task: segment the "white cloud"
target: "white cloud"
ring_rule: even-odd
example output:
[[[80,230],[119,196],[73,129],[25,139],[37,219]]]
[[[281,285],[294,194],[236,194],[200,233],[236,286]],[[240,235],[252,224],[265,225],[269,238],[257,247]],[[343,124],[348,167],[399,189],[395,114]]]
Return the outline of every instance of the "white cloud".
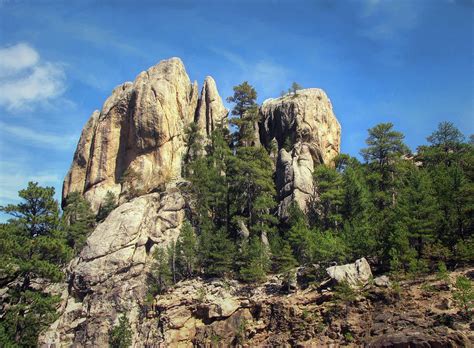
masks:
[[[46,62],[42,61],[37,51],[25,43],[20,43],[13,46],[6,47],[0,49],[0,106],[6,107],[10,111],[25,109],[31,109],[39,103],[46,102],[61,95],[65,90],[65,75],[62,65],[58,63]]]
[[[77,140],[75,135],[64,135],[58,136],[58,135],[42,133],[37,130],[33,130],[28,128],[19,126],[9,125],[3,122],[0,122],[0,134],[4,134],[9,135],[21,140],[25,141],[29,144],[32,144],[54,150],[54,149],[65,150],[69,151],[73,146]]]
[[[34,66],[39,60],[39,54],[33,49],[25,43],[19,43],[19,44],[12,46],[4,48],[0,48],[0,77],[12,75],[23,69],[25,69]]]

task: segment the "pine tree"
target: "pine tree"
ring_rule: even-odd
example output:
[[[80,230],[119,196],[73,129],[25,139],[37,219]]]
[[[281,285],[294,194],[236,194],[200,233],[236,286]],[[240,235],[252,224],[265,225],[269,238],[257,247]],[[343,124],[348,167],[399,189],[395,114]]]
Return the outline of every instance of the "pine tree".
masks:
[[[417,148],[419,154],[415,157],[423,164],[423,166],[432,168],[442,164],[449,167],[453,163],[459,163],[462,154],[469,151],[469,144],[463,144],[464,136],[451,122],[441,122],[438,126],[437,130],[427,137],[427,141],[431,144],[428,146],[424,145]]]
[[[276,192],[272,176],[273,175],[271,161],[268,154],[264,148],[258,147],[245,147],[238,149],[236,155],[230,163],[228,178],[230,194],[230,200],[232,207],[231,214],[243,217],[252,233],[259,235],[270,233],[273,231],[273,225],[277,222],[276,217],[272,214],[273,210],[276,206],[275,196]]]
[[[96,219],[99,222],[104,221],[107,217],[117,206],[117,199],[116,195],[112,192],[111,191],[107,191],[104,200],[100,205]]]
[[[113,327],[110,333],[109,340],[109,344],[111,348],[129,348],[132,344],[132,332],[129,321],[126,315],[122,314],[123,315],[119,318],[119,322],[117,326]]]
[[[185,128],[185,135],[186,151],[183,157],[183,176],[187,178],[190,174],[190,164],[197,160],[201,156],[203,155],[203,148],[202,143],[204,139],[200,133],[198,123],[192,122]]]
[[[235,252],[235,245],[229,238],[224,229],[219,229],[219,230],[210,232],[205,230],[202,232],[199,245],[201,257],[205,275],[222,277],[228,275],[232,271]]]
[[[441,147],[445,153],[456,150],[464,140],[464,136],[455,125],[451,122],[442,122],[438,124],[438,129],[429,136],[427,137],[427,141],[433,145],[437,147]]]
[[[472,210],[473,202],[473,198],[470,194],[472,191],[472,180],[469,180],[462,169],[458,164],[453,164],[449,167],[442,165],[438,166],[436,172],[432,173],[434,180],[434,187],[439,206],[442,214],[441,223],[439,226],[439,239],[441,240],[452,249],[458,240],[466,240],[472,233],[472,215],[468,214]]]
[[[189,178],[192,184],[191,189],[192,196],[196,199],[195,205],[199,225],[206,223],[208,219],[216,228],[227,227],[229,223],[229,206],[227,169],[229,160],[231,154],[226,133],[223,128],[217,127],[211,134],[211,140],[206,149],[207,156],[196,159],[190,165],[192,173]]]
[[[64,209],[63,217],[62,219],[66,235],[68,245],[77,253],[81,250],[85,243],[87,237],[93,229],[95,224],[95,217],[90,207],[90,203],[82,197],[82,195],[77,192],[72,192],[67,198],[67,203]]]
[[[396,179],[397,165],[404,154],[408,153],[408,149],[403,142],[404,135],[397,131],[393,131],[393,123],[381,123],[368,130],[370,136],[365,140],[368,146],[360,152],[369,165],[370,169],[370,177],[373,187],[375,202],[378,209],[384,209],[389,206],[393,206],[396,202]]]
[[[31,287],[32,280],[36,278],[42,278],[51,282],[57,282],[63,280],[64,276],[62,269],[73,253],[67,244],[64,232],[59,229],[59,209],[58,204],[54,199],[54,187],[42,187],[35,183],[30,182],[27,188],[19,191],[19,195],[22,200],[18,205],[9,205],[0,209],[14,216],[8,223],[0,224],[0,272],[5,283],[17,283],[18,285],[8,290],[9,306],[5,307],[0,320],[0,339],[3,346],[14,346],[27,347],[36,346],[38,334],[56,319],[56,305],[60,300],[58,296],[53,296]]]
[[[413,166],[408,173],[406,180],[406,184],[401,196],[400,204],[404,205],[407,212],[407,216],[406,223],[411,241],[410,245],[417,250],[419,257],[423,256],[424,248],[428,243],[432,243],[436,237],[436,228],[439,223],[439,216],[438,214],[439,208],[436,201],[430,179],[427,173],[422,169]]]
[[[171,274],[172,284],[176,284],[178,280],[178,271],[177,258],[176,243],[175,241],[171,241],[168,246],[167,249],[167,253],[168,263]]]
[[[294,255],[300,264],[311,263],[313,257],[315,245],[312,233],[308,226],[307,220],[305,215],[296,202],[293,202],[288,209],[288,215],[289,215],[287,224],[290,229],[286,232],[288,241],[292,247]]]
[[[176,244],[176,252],[177,256],[178,272],[182,278],[186,278],[191,277],[195,273],[197,265],[198,260],[197,255],[197,239],[191,224],[186,220],[181,229],[181,231]]]
[[[358,161],[354,159],[350,159],[344,166],[342,187],[343,191],[343,196],[341,210],[343,225],[343,238],[353,259],[369,255],[373,255],[377,245],[376,237],[373,225],[370,218],[374,215],[374,208],[370,199],[370,195],[367,183],[365,179],[366,173],[364,169]]]
[[[334,232],[330,230],[325,231],[314,230],[312,233],[313,246],[312,262],[315,263],[319,263],[319,262],[327,264],[332,261],[336,261],[340,263],[347,261],[347,257],[348,253],[347,246],[341,234]]]
[[[398,211],[400,219],[394,219],[393,212],[398,209],[397,205],[403,185],[403,178],[407,169],[411,165],[409,161],[404,160],[404,155],[408,153],[408,149],[403,142],[403,134],[393,129],[393,123],[383,123],[369,129],[369,136],[366,141],[368,147],[360,151],[367,163],[367,179],[370,186],[372,201],[375,207],[370,221],[376,232],[376,249],[381,259],[388,263],[393,254],[402,253],[401,257],[411,254],[404,248],[408,240],[405,222],[400,222],[403,212],[403,208]],[[396,244],[394,252],[392,243]]]
[[[293,82],[291,86],[291,90],[294,95],[296,96],[297,92],[297,91],[302,89],[302,86],[295,82]]]
[[[152,270],[151,275],[149,282],[149,292],[151,296],[156,296],[156,295],[165,293],[172,284],[173,282],[173,276],[171,268],[169,262],[169,255],[167,251],[163,248],[157,248],[154,253],[155,264]]]
[[[287,290],[290,291],[290,286],[294,278],[295,274],[294,270],[298,265],[298,263],[294,256],[290,245],[288,241],[284,239],[279,237],[272,238],[272,259],[275,271],[283,275],[284,279],[284,283],[286,283],[288,287]]]
[[[274,265],[275,271],[281,273],[285,273],[299,265],[293,254],[290,243],[286,240],[280,237],[276,237],[272,239],[273,244],[271,249],[272,251],[272,257]]]
[[[341,228],[342,222],[341,207],[343,203],[344,193],[342,187],[343,181],[342,176],[334,169],[323,165],[316,167],[314,174],[315,184],[317,188],[318,200],[315,205],[316,214],[314,215],[318,216],[318,227],[324,230],[332,229],[336,230]]]
[[[396,274],[401,273],[409,269],[409,265],[416,259],[416,252],[410,243],[410,232],[408,229],[407,222],[409,215],[406,205],[399,204],[392,209],[388,210],[383,215],[379,215],[383,218],[378,225],[382,238],[379,242],[380,256],[385,265],[388,265],[391,271]]]
[[[29,182],[27,188],[19,191],[19,197],[23,199],[22,203],[15,205],[11,204],[0,207],[0,211],[4,212],[15,217],[20,224],[25,227],[31,237],[34,238],[43,235],[48,235],[58,227],[59,221],[59,207],[57,203],[54,199],[54,187],[40,187],[36,182]]]
[[[473,253],[468,253],[469,245],[474,244],[473,234],[474,230],[474,219],[472,219],[474,212],[474,147],[468,143],[463,143],[464,136],[451,122],[443,122],[438,125],[438,129],[427,138],[431,145],[419,147],[417,159],[428,172],[430,177],[441,216],[438,223],[436,250],[445,247],[452,252],[459,261],[473,259]]]
[[[268,252],[263,244],[259,238],[254,237],[249,240],[243,242],[242,249],[242,254],[243,264],[239,271],[240,277],[243,281],[250,283],[258,283],[263,281],[269,269],[269,262]]]
[[[257,130],[255,125],[258,120],[258,106],[256,102],[257,96],[256,90],[246,81],[241,84],[233,87],[234,92],[233,96],[228,97],[227,101],[235,104],[234,108],[232,109],[231,114],[236,117],[230,121],[238,127],[237,137],[236,141],[238,146],[250,146],[254,144]]]

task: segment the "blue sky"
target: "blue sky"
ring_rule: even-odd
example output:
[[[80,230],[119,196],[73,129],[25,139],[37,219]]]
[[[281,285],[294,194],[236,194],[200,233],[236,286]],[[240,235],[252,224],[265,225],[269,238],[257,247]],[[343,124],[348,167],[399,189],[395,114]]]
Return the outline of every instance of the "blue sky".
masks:
[[[214,76],[223,99],[231,94],[232,87],[246,79],[257,88],[259,101],[277,96],[295,81],[306,87],[322,87],[331,99],[342,128],[342,151],[354,155],[362,148],[369,128],[380,122],[391,122],[406,135],[406,142],[413,149],[424,142],[440,121],[453,121],[466,136],[474,132],[474,0],[406,0],[220,1],[110,1],[92,1],[0,0],[0,205],[15,201],[16,193],[32,179],[43,185],[53,185],[60,192],[63,178],[68,170],[81,129],[94,109],[99,109],[116,84],[134,79],[137,74],[165,58],[179,56],[184,62],[191,79],[201,84],[206,75]]]

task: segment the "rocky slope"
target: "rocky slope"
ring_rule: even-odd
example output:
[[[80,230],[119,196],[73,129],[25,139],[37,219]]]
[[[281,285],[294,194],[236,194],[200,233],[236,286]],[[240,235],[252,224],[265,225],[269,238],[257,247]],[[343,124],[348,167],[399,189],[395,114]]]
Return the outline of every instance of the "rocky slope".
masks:
[[[335,157],[339,154],[340,146],[341,127],[333,112],[331,103],[324,91],[315,88],[298,90],[296,94],[288,94],[280,98],[266,100],[260,109],[261,119],[259,124],[260,142],[267,148],[275,152],[276,162],[276,182],[280,203],[280,216],[285,216],[289,203],[295,200],[304,211],[309,201],[315,198],[315,190],[312,178],[314,167],[319,164],[331,165]]]
[[[219,123],[226,125],[228,112],[222,102],[213,79],[207,76],[199,95],[197,84],[191,83],[183,64],[177,57],[163,61],[138,75],[134,82],[128,82],[116,88],[104,104],[101,111],[95,111],[84,128],[63,187],[63,205],[72,191],[80,192],[91,204],[94,211],[99,209],[108,190],[119,196],[119,205],[90,235],[84,248],[68,267],[68,282],[64,286],[59,318],[39,340],[44,347],[81,346],[107,346],[109,329],[117,322],[120,313],[127,313],[132,326],[134,347],[158,346],[162,343],[178,341],[168,338],[173,335],[155,309],[148,308],[144,302],[147,288],[147,277],[152,261],[151,255],[157,246],[164,247],[177,238],[185,215],[190,212],[188,201],[179,188],[187,183],[181,179],[182,158],[186,150],[184,129],[194,121],[205,139]],[[340,126],[334,115],[328,98],[321,90],[307,89],[293,95],[265,102],[260,111],[261,121],[258,126],[261,144],[271,149],[273,143],[277,142],[276,173],[281,201],[281,217],[290,201],[296,200],[303,208],[308,200],[314,197],[312,182],[313,166],[322,163],[329,164],[339,151]],[[215,308],[216,316],[231,314],[225,303]],[[191,287],[187,297],[191,299],[196,296],[198,289]],[[201,323],[210,324],[211,318],[201,317]],[[189,335],[186,342],[190,343],[194,336]],[[241,313],[249,312],[242,308]]]
[[[163,328],[163,346],[230,346],[239,344],[250,347],[261,346],[296,346],[300,347],[335,346],[402,347],[466,347],[473,343],[472,324],[462,319],[453,305],[448,284],[429,277],[421,281],[402,281],[400,290],[395,291],[390,284],[377,278],[363,288],[356,291],[354,300],[346,303],[337,300],[337,294],[331,288],[319,290],[310,286],[286,296],[282,291],[282,281],[276,276],[268,282],[258,287],[246,287],[234,281],[205,281],[198,279],[177,284],[172,292],[157,299],[154,307],[149,315],[158,317]],[[452,278],[460,273],[470,273],[473,269],[451,274]]]
[[[342,302],[333,288],[318,289],[313,287],[300,288],[287,296],[282,290],[282,280],[275,276],[262,286],[245,286],[234,281],[196,279],[177,284],[171,292],[156,299],[154,306],[147,314],[158,319],[162,334],[159,341],[149,342],[151,346],[194,346],[203,347],[207,346],[224,347],[239,345],[247,347],[267,347],[284,346],[307,347],[335,346],[402,347],[468,347],[474,344],[473,325],[461,317],[457,308],[453,305],[451,287],[448,282],[437,280],[433,277],[401,282],[398,289],[385,278],[378,278],[355,291],[353,301]],[[460,274],[472,274],[473,268],[451,273],[451,281]]]

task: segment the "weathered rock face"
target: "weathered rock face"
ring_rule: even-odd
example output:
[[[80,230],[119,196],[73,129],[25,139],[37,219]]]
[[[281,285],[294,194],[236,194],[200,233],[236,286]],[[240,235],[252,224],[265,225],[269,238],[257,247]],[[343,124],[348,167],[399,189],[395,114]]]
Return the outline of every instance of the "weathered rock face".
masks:
[[[119,206],[94,230],[80,254],[68,266],[68,289],[64,291],[60,318],[53,325],[40,339],[43,346],[70,346],[107,346],[109,332],[121,313],[127,313],[134,332],[134,344],[141,347],[145,337],[153,338],[153,331],[142,312],[148,287],[147,278],[153,261],[152,254],[157,245],[164,247],[177,238],[185,215],[185,200],[178,187],[181,182],[181,163],[185,148],[185,128],[192,122],[196,122],[201,133],[206,137],[220,124],[226,121],[227,111],[223,105],[214,81],[210,76],[206,78],[199,97],[197,83],[192,84],[180,59],[174,58],[164,61],[139,74],[134,83],[128,82],[116,88],[104,104],[102,110],[94,112],[84,128],[70,169],[64,181],[63,192],[63,204],[67,199],[68,194],[75,191],[80,192],[90,203],[96,212],[108,190],[120,197]],[[127,202],[133,195],[138,197]]]
[[[191,122],[196,121],[202,129],[203,134],[209,134],[215,125],[223,120],[227,114],[212,78],[206,78],[200,99],[198,95],[197,83],[192,84],[180,59],[173,58],[163,61],[138,75],[134,83],[128,82],[116,88],[104,104],[101,111],[95,111],[86,125],[80,139],[70,170],[65,179],[63,187],[63,202],[71,192],[77,191],[83,194],[91,203],[93,211],[97,211],[108,190],[118,195],[128,193],[132,190],[144,193],[149,192],[163,184],[178,179],[181,174],[182,154],[185,146],[183,137],[185,127]],[[131,178],[124,177],[124,173],[135,173]]]
[[[277,152],[276,171],[277,189],[280,197],[280,216],[284,217],[289,204],[293,201],[297,202],[300,207],[305,210],[310,199],[314,198],[314,187],[312,177],[315,165],[320,164],[331,165],[334,158],[339,154],[341,127],[334,114],[330,100],[322,90],[313,88],[298,91],[296,95],[287,95],[280,98],[265,101],[260,109],[261,119],[259,124],[260,142],[267,148]]]
[[[161,193],[153,193],[142,196],[122,205],[116,209],[99,225],[88,239],[86,245],[78,257],[71,262],[68,269],[69,289],[63,293],[63,306],[60,317],[40,339],[42,346],[69,346],[73,344],[79,346],[108,346],[109,329],[114,325],[121,313],[126,313],[130,321],[135,335],[134,340],[136,347],[141,346],[143,338],[149,335],[146,320],[143,316],[142,310],[148,287],[147,274],[152,263],[152,254],[157,245],[164,247],[177,238],[185,213],[185,201],[179,190],[174,186]]]

